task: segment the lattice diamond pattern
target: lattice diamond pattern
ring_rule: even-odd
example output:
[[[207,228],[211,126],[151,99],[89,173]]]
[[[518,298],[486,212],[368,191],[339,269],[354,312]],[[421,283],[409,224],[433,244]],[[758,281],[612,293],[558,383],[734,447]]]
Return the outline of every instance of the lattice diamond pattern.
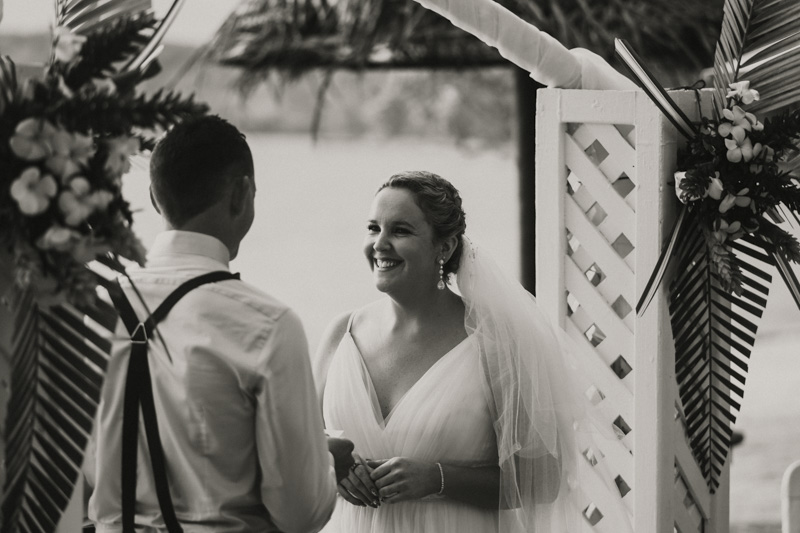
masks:
[[[645,388],[653,384],[654,371],[663,361],[661,352],[635,354],[635,348],[644,349],[650,341],[636,338],[637,327],[646,338],[655,330],[653,315],[640,319],[633,308],[637,301],[637,266],[646,265],[653,249],[654,218],[637,212],[637,204],[663,209],[661,193],[654,181],[667,177],[672,142],[660,123],[658,111],[641,104],[639,95],[572,91],[545,91],[546,99],[538,109],[537,125],[544,137],[537,141],[537,170],[566,177],[565,188],[536,184],[542,194],[539,214],[555,213],[544,225],[562,224],[566,240],[551,240],[546,233],[536,242],[546,272],[560,280],[557,287],[540,285],[547,303],[564,299],[553,308],[564,315],[556,317],[573,340],[589,348],[576,354],[583,379],[583,391],[595,422],[602,425],[606,439],[600,438],[583,448],[581,469],[598,471],[609,483],[594,484],[592,476],[582,477],[580,510],[587,530],[595,533],[625,531],[612,498],[622,497],[631,524],[655,524],[683,533],[701,532],[719,513],[688,446],[679,401],[672,428],[663,419],[648,428],[650,414],[665,413],[664,401],[677,402],[677,383],[672,392],[659,383],[659,398],[648,390],[640,390],[637,400],[634,380],[641,378]],[[657,465],[652,449],[635,450],[636,443],[651,445],[653,428],[658,428],[659,438],[674,455],[672,472],[662,459]],[[670,518],[651,515],[654,499],[662,506],[667,493],[672,501]],[[636,482],[658,479],[659,496],[648,494],[656,487],[635,487]],[[554,261],[546,256],[555,245],[567,256]],[[649,510],[641,516],[635,514],[634,499]],[[637,258],[637,231],[641,232],[641,252]],[[637,435],[637,422],[647,433]],[[654,341],[652,350],[661,350],[661,345]]]

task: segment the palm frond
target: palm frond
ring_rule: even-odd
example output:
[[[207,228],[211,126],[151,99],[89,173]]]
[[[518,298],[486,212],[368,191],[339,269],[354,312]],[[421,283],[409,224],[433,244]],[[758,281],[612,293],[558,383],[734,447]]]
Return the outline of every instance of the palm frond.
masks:
[[[748,106],[748,111],[758,114],[772,114],[796,105],[800,98],[800,4],[795,0],[726,0],[722,28],[716,49],[714,66],[717,88],[717,105],[719,111],[724,106],[729,83],[748,80],[751,87],[761,92],[761,99]]]
[[[6,475],[2,505],[2,533],[21,531],[35,531],[47,533],[55,531],[62,513],[68,504],[82,465],[84,450],[90,435],[111,348],[110,338],[116,323],[116,311],[100,298],[93,305],[79,309],[67,303],[48,309],[38,308],[29,290],[17,292],[13,303],[14,319],[11,358],[12,387],[6,423]],[[96,273],[101,284],[106,280]]]
[[[56,26],[64,26],[76,33],[84,35],[90,33],[99,27],[106,25],[119,18],[139,15],[152,8],[152,0],[55,0]]]
[[[729,255],[738,268],[742,286],[741,295],[732,294],[725,289],[712,263],[707,240],[712,237],[710,232],[698,233],[689,238],[681,253],[676,276],[669,289],[671,322],[676,353],[676,374],[681,399],[686,416],[688,437],[694,455],[712,493],[716,490],[730,446],[731,427],[739,410],[750,356],[757,333],[758,323],[766,306],[771,277],[762,267],[773,262],[757,240],[747,237],[733,243],[728,248]]]
[[[17,86],[16,70],[13,62],[8,56],[0,56],[0,116],[2,116],[7,105],[13,101]]]

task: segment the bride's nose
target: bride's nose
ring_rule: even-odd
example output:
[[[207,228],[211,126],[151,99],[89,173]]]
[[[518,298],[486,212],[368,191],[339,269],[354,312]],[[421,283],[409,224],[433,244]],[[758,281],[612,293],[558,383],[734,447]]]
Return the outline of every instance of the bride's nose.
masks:
[[[376,251],[386,250],[390,248],[390,244],[389,242],[387,232],[382,231],[376,235],[375,239],[373,243],[373,249]]]

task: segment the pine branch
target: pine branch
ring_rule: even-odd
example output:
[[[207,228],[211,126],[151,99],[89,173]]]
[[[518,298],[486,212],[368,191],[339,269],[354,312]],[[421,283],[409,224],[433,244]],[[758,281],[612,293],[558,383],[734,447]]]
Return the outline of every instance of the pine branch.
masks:
[[[153,14],[145,12],[137,16],[120,18],[115,20],[107,26],[103,26],[98,30],[89,34],[81,50],[80,61],[68,69],[64,76],[65,82],[71,89],[76,90],[93,78],[100,77],[109,77],[117,73],[114,64],[127,58],[139,51],[148,41],[148,36],[142,32],[154,28],[157,22]]]

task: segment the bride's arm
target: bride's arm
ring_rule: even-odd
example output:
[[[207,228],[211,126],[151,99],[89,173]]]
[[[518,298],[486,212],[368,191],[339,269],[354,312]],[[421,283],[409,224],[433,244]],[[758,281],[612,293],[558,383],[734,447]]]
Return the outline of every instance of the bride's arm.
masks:
[[[430,496],[440,495],[478,507],[497,510],[499,504],[500,480],[500,470],[498,466],[465,466],[442,463],[431,463],[403,457],[397,457],[386,460],[367,461],[373,469],[371,477],[377,486],[383,503],[393,503],[401,501],[416,500]]]
[[[328,372],[333,355],[346,332],[350,314],[349,312],[338,317],[333,321],[329,325],[324,332],[318,348],[312,361],[312,370],[318,398],[321,405]]]

